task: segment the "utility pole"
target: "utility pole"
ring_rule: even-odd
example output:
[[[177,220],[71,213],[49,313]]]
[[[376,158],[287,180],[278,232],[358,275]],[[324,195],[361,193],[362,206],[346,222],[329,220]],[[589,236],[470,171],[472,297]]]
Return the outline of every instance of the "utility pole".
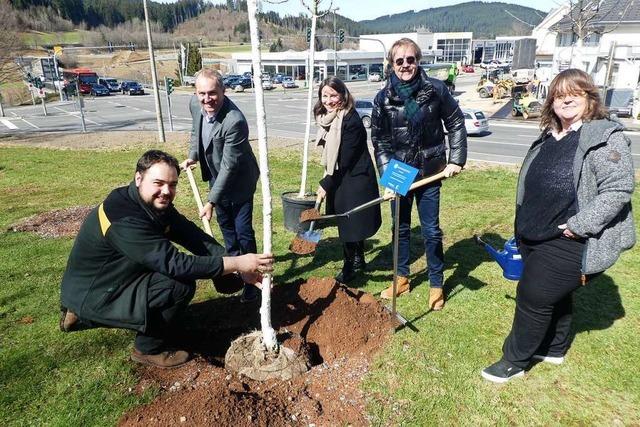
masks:
[[[156,69],[154,52],[152,42],[149,17],[147,4],[147,0],[143,0],[148,47],[151,67],[152,81],[154,92],[154,96],[159,137],[159,142],[166,142],[163,124],[159,90],[157,78],[157,71]]]
[[[610,47],[605,78],[603,86],[602,100],[603,104],[606,104],[606,99],[607,93],[610,83],[613,65],[616,47],[616,42],[612,40]]]

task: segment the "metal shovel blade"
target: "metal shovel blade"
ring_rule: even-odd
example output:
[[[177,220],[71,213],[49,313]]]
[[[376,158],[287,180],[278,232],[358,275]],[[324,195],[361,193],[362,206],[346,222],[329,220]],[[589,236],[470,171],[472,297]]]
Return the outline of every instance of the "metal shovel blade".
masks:
[[[321,231],[315,231],[311,228],[310,230],[303,232],[298,233],[293,240],[290,246],[290,250],[294,253],[298,255],[308,255],[314,253],[316,249],[317,245],[321,238]]]
[[[299,237],[309,242],[317,244],[320,240],[322,235],[322,231],[320,230],[317,231],[313,230],[309,230],[299,234]]]

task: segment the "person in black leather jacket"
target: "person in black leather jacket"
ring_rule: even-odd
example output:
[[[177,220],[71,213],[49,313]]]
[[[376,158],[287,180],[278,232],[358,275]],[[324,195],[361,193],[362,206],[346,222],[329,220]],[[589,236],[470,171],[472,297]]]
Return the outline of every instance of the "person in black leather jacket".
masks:
[[[429,176],[444,170],[447,177],[459,174],[466,161],[467,149],[467,136],[462,112],[443,81],[428,77],[420,67],[421,51],[418,45],[410,39],[404,38],[393,43],[387,58],[393,68],[386,85],[376,96],[372,115],[372,138],[378,170],[381,176],[392,158],[419,169],[418,179]],[[444,258],[442,243],[442,231],[439,225],[440,182],[436,182],[412,191],[400,199],[400,212],[397,296],[409,292],[409,247],[412,205],[415,199],[421,224],[422,235],[424,239],[430,285],[429,309],[440,310],[444,307],[443,281]],[[381,297],[391,299],[393,291],[391,286],[382,292]],[[444,127],[448,132],[449,156],[447,161]]]

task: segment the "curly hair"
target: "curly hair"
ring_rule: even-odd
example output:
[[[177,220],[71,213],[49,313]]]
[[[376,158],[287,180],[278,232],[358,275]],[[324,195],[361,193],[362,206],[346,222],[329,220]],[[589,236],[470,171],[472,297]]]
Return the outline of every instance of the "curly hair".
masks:
[[[561,121],[554,111],[554,103],[556,98],[568,94],[584,94],[587,100],[587,103],[582,120],[587,121],[606,118],[608,116],[607,111],[602,103],[598,89],[589,75],[584,71],[577,69],[567,69],[558,74],[553,80],[550,85],[548,95],[542,109],[540,129],[545,130],[553,129],[558,131],[562,129]]]

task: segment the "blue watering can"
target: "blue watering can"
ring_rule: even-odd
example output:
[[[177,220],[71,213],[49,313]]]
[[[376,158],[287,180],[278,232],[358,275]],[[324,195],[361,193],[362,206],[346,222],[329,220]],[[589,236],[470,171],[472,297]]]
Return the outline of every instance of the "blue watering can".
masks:
[[[504,250],[497,250],[476,235],[474,235],[475,242],[479,245],[483,246],[488,253],[490,254],[503,270],[503,276],[507,279],[516,281],[520,279],[523,268],[522,258],[518,250],[515,237],[510,238],[504,245]]]

